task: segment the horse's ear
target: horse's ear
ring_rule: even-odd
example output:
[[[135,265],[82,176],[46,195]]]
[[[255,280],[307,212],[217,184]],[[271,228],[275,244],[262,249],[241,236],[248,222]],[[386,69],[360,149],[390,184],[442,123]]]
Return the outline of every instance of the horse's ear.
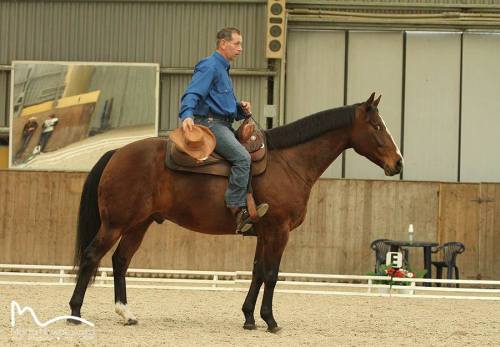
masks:
[[[377,107],[380,101],[382,95],[378,95],[380,96],[374,101],[374,106]]]
[[[366,102],[367,105],[372,105],[374,100],[375,94],[375,93],[374,91]]]

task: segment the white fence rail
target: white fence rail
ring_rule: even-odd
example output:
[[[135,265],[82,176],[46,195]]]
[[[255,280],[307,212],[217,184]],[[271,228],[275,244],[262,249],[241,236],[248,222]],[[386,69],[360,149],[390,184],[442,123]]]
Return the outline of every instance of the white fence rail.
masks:
[[[500,281],[458,280],[413,278],[409,279],[393,278],[393,286],[375,283],[382,280],[388,281],[391,277],[371,276],[287,273],[279,273],[279,278],[276,290],[278,292],[308,294],[333,295],[384,296],[477,300],[500,300]],[[129,269],[126,278],[129,288],[172,289],[193,290],[247,291],[251,280],[251,271],[201,271],[179,270]],[[75,277],[72,266],[38,265],[0,264],[0,285],[48,285],[73,286]],[[99,287],[113,287],[112,268],[98,268],[98,273],[94,286]],[[423,286],[422,283],[441,284],[441,287],[431,286]],[[456,288],[455,284],[460,284],[461,288]]]

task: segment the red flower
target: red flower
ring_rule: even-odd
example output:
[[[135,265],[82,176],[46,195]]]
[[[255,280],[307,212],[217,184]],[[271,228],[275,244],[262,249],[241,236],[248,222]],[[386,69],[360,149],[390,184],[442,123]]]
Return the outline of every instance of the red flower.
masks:
[[[405,276],[405,274],[403,272],[399,271],[397,271],[393,277],[402,278],[406,277]]]
[[[387,275],[392,276],[390,277],[394,277],[394,276],[397,271],[397,269],[391,267],[387,269],[386,270]]]
[[[385,272],[386,274],[391,277],[402,278],[410,277],[414,277],[414,274],[404,269],[399,269],[390,267],[385,270]]]

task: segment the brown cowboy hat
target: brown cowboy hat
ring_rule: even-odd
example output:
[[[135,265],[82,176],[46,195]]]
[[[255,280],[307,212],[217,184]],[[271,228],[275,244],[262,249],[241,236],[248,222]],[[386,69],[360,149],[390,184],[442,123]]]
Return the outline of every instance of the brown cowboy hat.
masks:
[[[198,160],[204,160],[215,150],[216,140],[214,135],[208,127],[194,124],[191,131],[184,132],[182,128],[177,128],[170,134],[170,138],[179,150]]]

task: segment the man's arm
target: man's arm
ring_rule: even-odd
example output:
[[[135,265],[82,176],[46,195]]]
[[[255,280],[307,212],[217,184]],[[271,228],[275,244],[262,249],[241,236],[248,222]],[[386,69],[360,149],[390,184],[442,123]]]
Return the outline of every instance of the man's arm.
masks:
[[[238,102],[237,100],[237,115],[236,120],[240,120],[245,119],[250,117],[252,113],[251,110],[251,106],[250,102],[246,101],[242,101]]]
[[[214,68],[206,64],[200,64],[196,67],[191,81],[181,99],[181,105],[179,113],[179,117],[183,121],[187,118],[193,118],[195,109],[200,101],[204,99],[208,96],[211,87],[215,76],[215,72]]]

